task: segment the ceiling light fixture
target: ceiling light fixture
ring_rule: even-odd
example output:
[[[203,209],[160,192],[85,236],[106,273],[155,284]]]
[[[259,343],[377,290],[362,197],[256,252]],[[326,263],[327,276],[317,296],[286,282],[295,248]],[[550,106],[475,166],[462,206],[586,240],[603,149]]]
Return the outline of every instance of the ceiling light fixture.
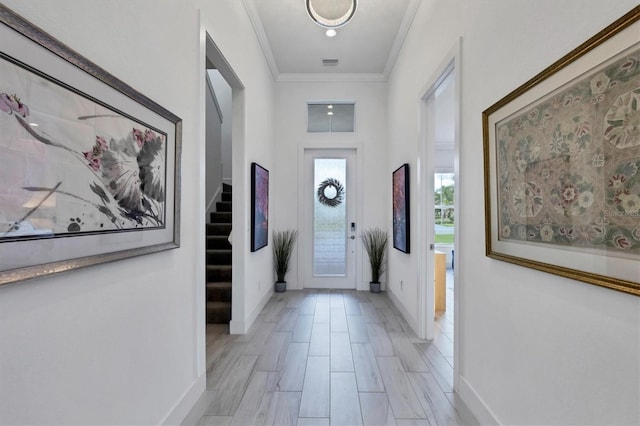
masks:
[[[337,35],[337,31],[333,29],[328,29],[326,32],[326,36],[332,38],[330,37],[335,37]]]
[[[357,5],[357,0],[305,0],[308,14],[315,23],[325,28],[333,29],[341,27],[347,24],[353,17],[356,11]],[[328,32],[327,36],[332,37]]]

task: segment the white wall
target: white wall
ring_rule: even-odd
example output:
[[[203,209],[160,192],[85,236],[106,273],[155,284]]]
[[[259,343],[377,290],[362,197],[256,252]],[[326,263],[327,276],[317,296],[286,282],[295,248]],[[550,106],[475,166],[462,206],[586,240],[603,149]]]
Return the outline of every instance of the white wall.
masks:
[[[276,143],[275,166],[271,171],[272,186],[271,229],[297,227],[301,233],[301,239],[306,238],[302,233],[303,224],[299,222],[299,182],[303,177],[303,170],[298,161],[302,146],[326,147],[359,146],[363,162],[363,190],[362,223],[357,224],[358,231],[371,226],[384,227],[388,216],[387,209],[390,178],[387,173],[386,84],[373,82],[279,82],[277,86],[276,109]],[[337,101],[355,101],[355,133],[307,133],[307,101]],[[302,288],[301,277],[302,269],[297,266],[303,262],[295,254],[292,260],[292,268],[287,275],[288,288]],[[360,256],[360,282],[357,286],[368,285],[370,274],[366,254],[363,261]],[[298,241],[299,249],[302,241]]]
[[[204,44],[198,16],[200,6],[208,30],[244,84],[245,120],[238,128],[246,130],[246,145],[237,149],[248,154],[234,159],[234,173],[248,176],[248,159],[259,158],[271,167],[272,119],[263,111],[274,102],[274,85],[242,3],[230,0],[214,2],[193,0],[177,2],[106,0],[87,1],[5,0],[5,4],[183,119],[181,248],[0,288],[0,424],[156,424],[166,420],[179,420],[204,387],[204,175]],[[254,287],[256,276],[271,274],[271,255],[266,253],[246,258],[240,282],[241,314],[253,311],[270,290],[259,293]],[[242,201],[233,207],[241,218],[238,236],[240,249],[246,254],[248,237],[242,238],[242,227],[249,223],[245,208],[249,197],[239,196]],[[247,178],[241,182],[246,191]]]
[[[220,201],[220,195],[222,191],[222,125],[223,115],[210,76],[210,69],[207,73],[206,98],[206,175],[205,192],[206,214],[216,211],[216,201]],[[208,215],[205,221],[209,221]]]
[[[224,183],[232,184],[232,125],[233,121],[232,106],[232,92],[231,88],[222,76],[218,70],[209,70],[209,74],[213,86],[223,115],[222,132],[222,176]]]
[[[456,247],[456,267],[460,274],[455,290],[460,292],[460,391],[484,423],[497,422],[504,424],[640,424],[640,298],[490,259],[484,256],[483,176],[481,118],[482,111],[635,6],[638,0],[605,1],[601,0],[540,0],[533,2],[503,0],[467,1],[423,1],[389,81],[389,123],[391,170],[395,165],[416,157],[418,99],[424,86],[462,35],[461,145],[458,187],[460,192],[459,219],[460,247]],[[397,254],[392,250],[390,269],[391,291],[411,315],[416,315],[416,257]],[[399,280],[404,280],[404,291],[399,288]]]

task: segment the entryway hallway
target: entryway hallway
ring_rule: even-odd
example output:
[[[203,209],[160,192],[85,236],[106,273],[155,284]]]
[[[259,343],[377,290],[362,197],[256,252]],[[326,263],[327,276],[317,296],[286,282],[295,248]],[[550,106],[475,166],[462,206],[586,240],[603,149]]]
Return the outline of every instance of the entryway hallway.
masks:
[[[207,324],[207,390],[183,424],[212,425],[478,425],[477,421],[453,391],[453,371],[451,365],[434,344],[417,338],[386,295],[348,290],[305,290],[274,294],[247,335],[228,335],[226,325]]]

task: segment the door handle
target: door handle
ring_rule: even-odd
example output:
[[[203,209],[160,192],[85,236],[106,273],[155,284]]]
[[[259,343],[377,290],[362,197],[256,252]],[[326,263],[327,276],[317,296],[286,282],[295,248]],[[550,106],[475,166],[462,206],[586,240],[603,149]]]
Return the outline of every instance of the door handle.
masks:
[[[355,239],[355,235],[351,235],[353,236],[350,236],[350,239],[354,240]]]

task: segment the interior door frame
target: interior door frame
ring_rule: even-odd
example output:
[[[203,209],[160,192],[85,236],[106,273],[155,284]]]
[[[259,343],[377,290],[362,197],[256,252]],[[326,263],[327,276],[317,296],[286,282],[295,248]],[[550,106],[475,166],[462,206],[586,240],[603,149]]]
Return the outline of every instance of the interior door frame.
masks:
[[[460,38],[446,55],[434,74],[423,87],[419,95],[420,115],[418,174],[418,193],[424,195],[428,184],[433,189],[435,164],[433,155],[428,155],[430,145],[435,152],[435,131],[428,117],[434,113],[433,106],[427,101],[434,96],[436,90],[446,77],[453,73],[455,87],[454,140],[455,147],[454,162],[454,171],[456,178],[456,190],[454,196],[454,219],[456,226],[454,241],[456,265],[460,265],[461,255],[460,250],[460,210],[461,206],[459,181],[461,183],[459,166],[460,148],[460,110],[461,88],[461,47],[462,39]],[[435,206],[433,196],[428,201],[425,196],[420,196],[419,213],[419,249],[418,322],[418,333],[420,338],[433,339],[435,327],[434,310],[434,271],[433,250],[429,250],[429,244],[433,243],[433,227],[429,220],[435,217],[434,210]],[[454,354],[453,378],[454,391],[458,391],[460,371],[460,344],[461,340],[460,317],[460,300],[464,285],[461,280],[460,267],[455,267],[454,272]],[[428,229],[432,229],[430,238]]]
[[[363,222],[363,144],[358,142],[354,143],[332,143],[327,141],[326,143],[309,142],[300,144],[298,152],[298,206],[303,206],[305,201],[304,197],[305,181],[305,151],[310,150],[353,150],[355,153],[356,175],[355,173],[356,196],[355,203],[356,235],[359,235]],[[363,250],[361,244],[356,243],[355,264],[355,273],[354,278],[356,290],[368,290],[368,283],[363,283],[362,278]],[[298,225],[301,232],[302,238],[304,238],[303,234],[305,221],[305,208],[298,207]],[[297,278],[299,289],[304,289],[305,271],[305,266],[298,267]],[[306,259],[307,254],[306,244],[297,244],[297,251],[298,259]],[[361,240],[356,236],[357,241]]]

